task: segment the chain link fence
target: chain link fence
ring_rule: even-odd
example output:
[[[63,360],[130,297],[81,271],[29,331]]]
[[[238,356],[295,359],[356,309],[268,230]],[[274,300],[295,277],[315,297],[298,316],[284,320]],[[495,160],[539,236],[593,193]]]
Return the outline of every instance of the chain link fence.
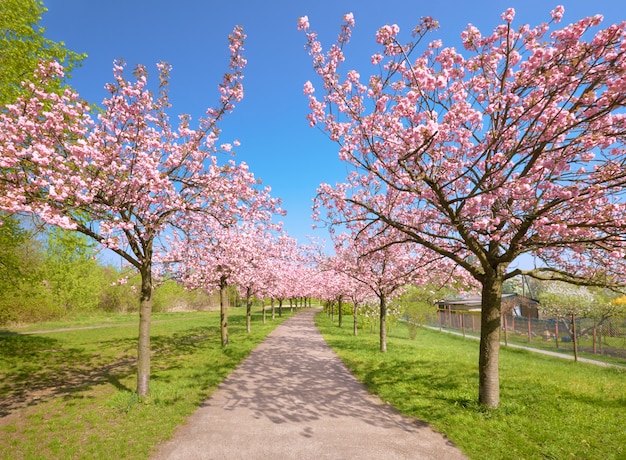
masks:
[[[598,355],[604,355],[626,360],[626,318],[613,318],[600,320],[591,318],[574,318],[574,324],[572,318],[546,319],[529,318],[507,314],[502,316],[501,321],[502,341],[521,344],[544,349],[558,349],[566,351],[573,351],[574,329],[578,344],[578,351]],[[455,330],[463,334],[480,336],[480,312],[445,309],[439,309],[436,322],[431,321],[429,326],[444,329]]]

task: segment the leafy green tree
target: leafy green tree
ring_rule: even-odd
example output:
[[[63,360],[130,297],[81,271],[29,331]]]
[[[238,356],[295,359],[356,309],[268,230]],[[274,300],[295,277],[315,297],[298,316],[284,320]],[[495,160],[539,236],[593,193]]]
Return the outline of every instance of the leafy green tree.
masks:
[[[167,280],[155,287],[153,295],[153,311],[165,311],[169,309],[183,308],[187,309],[186,291],[182,285],[173,280]]]
[[[442,298],[450,296],[457,292],[454,288],[435,286],[437,285],[429,285],[425,286],[409,286],[404,294],[398,300],[399,305],[404,308],[404,316],[409,327],[409,332],[411,340],[415,338],[419,327],[436,320],[437,316],[437,308],[435,302]]]
[[[44,37],[45,29],[39,25],[42,16],[47,10],[41,0],[0,0],[0,95],[0,110],[7,104],[14,102],[24,89],[21,83],[30,79],[41,60],[56,60],[66,68],[66,77],[87,56],[67,50],[63,42],[55,42]],[[38,319],[46,319],[59,314],[40,270],[44,257],[43,251],[33,232],[23,228],[20,218],[2,213],[0,219],[0,323],[11,321],[32,321]],[[60,91],[67,80],[58,80],[47,86],[46,90]]]
[[[576,326],[576,317],[589,317],[596,301],[591,291],[585,286],[580,286],[558,281],[552,281],[545,283],[543,291],[539,293],[538,298],[540,302],[540,310],[545,314],[558,320],[561,319],[569,321],[569,332],[573,342],[575,360],[578,360],[578,346]]]
[[[99,297],[98,310],[106,312],[110,312],[125,313],[137,311],[137,291],[140,286],[140,279],[131,269],[119,270],[112,266],[101,266],[102,288],[99,293]]]
[[[2,223],[0,227],[0,324],[5,324],[11,322],[30,322],[54,318],[59,315],[59,310],[48,288],[45,278],[41,269],[45,258],[45,252],[41,243],[36,236],[36,229],[24,225],[18,217],[1,214]]]
[[[43,268],[46,282],[51,293],[63,309],[67,312],[74,310],[95,310],[98,306],[100,293],[103,289],[103,268],[96,259],[95,243],[85,236],[76,232],[53,227],[48,230],[45,263]]]
[[[0,287],[4,288],[8,284],[14,283],[18,276],[20,269],[20,262],[19,249],[25,242],[27,238],[27,232],[22,229],[17,218],[10,216],[0,216],[3,225],[0,225],[0,248],[3,248],[0,252]]]
[[[13,102],[23,89],[19,83],[30,79],[41,60],[56,60],[65,67],[66,74],[78,65],[85,58],[87,54],[79,54],[67,49],[63,42],[56,42],[44,37],[45,29],[39,25],[42,16],[47,10],[41,0],[1,0],[0,5],[0,66],[2,70],[0,74],[0,106]],[[46,89],[61,89],[62,82],[51,82],[51,87]]]

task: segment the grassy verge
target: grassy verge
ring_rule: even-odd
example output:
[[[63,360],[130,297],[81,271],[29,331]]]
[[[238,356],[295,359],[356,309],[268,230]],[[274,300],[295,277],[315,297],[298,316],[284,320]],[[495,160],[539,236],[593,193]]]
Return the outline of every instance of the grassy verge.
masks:
[[[562,342],[557,349],[554,342],[544,342],[540,339],[534,339],[529,343],[524,336],[519,335],[509,334],[508,341],[508,345],[517,345],[569,356],[573,359],[574,355],[573,344],[570,342]],[[618,366],[626,367],[626,359],[599,353],[586,352],[584,347],[580,347],[578,353],[579,357]],[[465,331],[465,337],[477,340],[481,338],[479,332],[471,332]],[[443,332],[463,336],[463,334],[459,329],[443,329]],[[503,334],[501,338],[501,343],[506,344],[505,339]],[[619,346],[623,349],[623,344]],[[592,348],[588,345],[587,349]],[[436,326],[431,329],[437,329]]]
[[[400,323],[390,331],[387,354],[378,353],[378,336],[364,331],[357,337],[351,336],[351,324],[339,330],[325,314],[319,314],[316,321],[326,340],[355,374],[372,391],[407,415],[415,416],[429,423],[437,430],[443,433],[472,459],[626,459],[626,371],[572,362],[516,349],[500,349],[501,407],[496,410],[487,410],[477,405],[478,371],[478,342],[430,330],[420,329],[415,340],[410,340],[406,326]]]
[[[252,334],[245,333],[245,313],[243,309],[232,309],[229,314],[229,348],[220,347],[219,312],[203,312],[155,315],[152,331],[153,359],[150,397],[140,400],[134,392],[136,381],[135,369],[137,321],[128,324],[129,316],[113,319],[111,327],[27,335],[7,330],[0,337],[0,459],[147,458],[158,443],[170,437],[177,425],[183,422],[252,349],[289,314],[263,325],[260,312],[253,314]],[[82,319],[79,326],[97,325]]]

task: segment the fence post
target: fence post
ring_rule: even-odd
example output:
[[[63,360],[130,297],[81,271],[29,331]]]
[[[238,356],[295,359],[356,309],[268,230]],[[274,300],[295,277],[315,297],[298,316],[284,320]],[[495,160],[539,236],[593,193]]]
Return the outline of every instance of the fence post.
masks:
[[[462,313],[460,313],[460,323],[462,331],[463,336],[465,339],[465,335],[464,318],[464,314]]]
[[[597,322],[595,318],[594,317],[593,334],[593,353],[596,354],[597,354]]]
[[[577,363],[578,359],[578,344],[577,335],[576,324],[575,320],[576,320],[574,313],[572,313],[571,316],[572,329],[573,337],[574,359]]]
[[[555,342],[556,348],[559,348],[559,336],[558,323],[558,319],[559,318],[555,319]]]
[[[505,346],[508,346],[508,331],[507,316],[505,313],[503,316],[504,325],[505,341]]]

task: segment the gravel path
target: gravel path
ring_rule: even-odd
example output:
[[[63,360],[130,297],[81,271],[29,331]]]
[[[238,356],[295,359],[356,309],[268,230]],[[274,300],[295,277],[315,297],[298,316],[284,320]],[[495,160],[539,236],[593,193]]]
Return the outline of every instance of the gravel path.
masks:
[[[153,459],[247,459],[298,459],[360,459],[443,459],[450,460],[466,458],[456,447],[421,421],[401,416],[395,410],[367,392],[364,386],[356,380],[325,342],[313,323],[314,310],[308,310],[294,316],[275,329],[219,387],[217,391],[180,427],[172,439],[159,447]]]

